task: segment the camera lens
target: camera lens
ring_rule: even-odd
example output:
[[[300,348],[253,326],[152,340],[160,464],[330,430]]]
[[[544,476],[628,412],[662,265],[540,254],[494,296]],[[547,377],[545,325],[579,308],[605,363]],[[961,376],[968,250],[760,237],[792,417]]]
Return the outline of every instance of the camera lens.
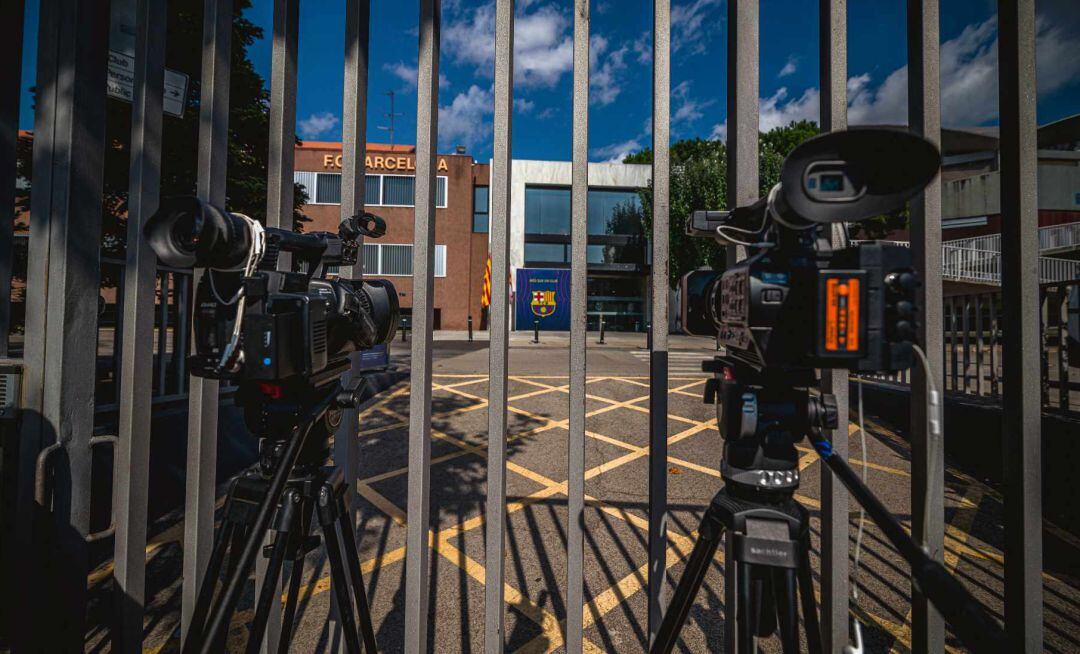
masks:
[[[179,268],[203,267],[221,269],[235,269],[246,261],[251,242],[248,226],[243,219],[193,197],[180,197],[163,200],[158,211],[148,220],[144,230],[148,243],[164,264]]]
[[[192,214],[182,214],[173,225],[172,230],[173,241],[179,249],[188,252],[195,253],[199,242],[199,236],[196,224],[195,216]]]

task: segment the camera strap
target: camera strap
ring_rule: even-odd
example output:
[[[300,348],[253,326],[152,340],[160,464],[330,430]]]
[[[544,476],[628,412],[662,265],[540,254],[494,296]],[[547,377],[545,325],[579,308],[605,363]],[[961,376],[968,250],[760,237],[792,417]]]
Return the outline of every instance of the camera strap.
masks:
[[[240,285],[233,297],[227,303],[222,299],[214,286],[213,269],[208,274],[211,290],[216,300],[226,305],[230,305],[235,302],[237,306],[232,335],[223,352],[217,368],[231,370],[242,363],[242,352],[238,347],[240,338],[245,307],[244,284]],[[234,213],[233,215],[244,220],[250,232],[250,247],[247,260],[243,269],[243,277],[247,278],[254,274],[265,252],[266,246],[266,235],[262,225],[257,221],[244,214]]]

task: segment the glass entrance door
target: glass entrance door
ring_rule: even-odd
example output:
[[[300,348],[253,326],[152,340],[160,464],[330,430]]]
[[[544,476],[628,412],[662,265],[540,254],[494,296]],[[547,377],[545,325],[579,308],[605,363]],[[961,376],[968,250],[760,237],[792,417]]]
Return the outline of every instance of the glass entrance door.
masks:
[[[645,277],[624,275],[612,276],[589,275],[588,282],[587,330],[599,330],[601,316],[603,316],[606,330],[641,332],[646,329],[645,302]]]

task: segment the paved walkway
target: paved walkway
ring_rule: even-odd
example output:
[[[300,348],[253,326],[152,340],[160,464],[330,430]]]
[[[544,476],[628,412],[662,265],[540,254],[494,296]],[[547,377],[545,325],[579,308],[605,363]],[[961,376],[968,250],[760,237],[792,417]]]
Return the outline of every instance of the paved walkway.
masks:
[[[595,354],[590,344],[586,462],[586,651],[642,652],[646,638],[645,592],[648,413],[647,365],[630,346],[608,359]],[[507,545],[505,560],[506,650],[517,652],[560,652],[566,612],[567,379],[562,356],[515,351],[511,355]],[[486,349],[437,349],[433,412],[430,604],[431,623],[429,649],[436,652],[478,652],[483,647],[487,388]],[[401,652],[404,632],[404,604],[408,383],[400,384],[361,414],[361,559],[381,651]],[[722,443],[713,406],[701,403],[704,375],[672,372],[669,382],[669,522],[667,566],[670,584],[678,581],[704,506],[720,486],[719,459]],[[947,566],[1000,617],[1002,609],[1001,498],[996,490],[951,468],[946,476]],[[872,523],[867,522],[856,614],[863,621],[867,652],[906,652],[910,641],[910,585],[904,565]],[[1047,651],[1067,652],[1080,650],[1080,584],[1074,562],[1080,553],[1079,540],[1048,525],[1045,585]],[[865,459],[869,485],[905,524],[910,520],[908,447],[888,426],[870,422],[865,458],[854,425],[849,446],[857,469]],[[179,525],[156,538],[151,548],[148,647],[167,650],[173,647],[179,599]],[[719,553],[683,634],[683,651],[718,651],[723,641],[723,553]],[[314,554],[307,561],[294,651],[320,651],[327,646],[328,569]],[[814,552],[818,550],[821,466],[816,455],[802,443],[800,451],[803,483],[796,498],[811,510]],[[245,599],[231,633],[234,648],[243,643],[251,616],[250,597]],[[859,515],[852,513],[852,542]]]

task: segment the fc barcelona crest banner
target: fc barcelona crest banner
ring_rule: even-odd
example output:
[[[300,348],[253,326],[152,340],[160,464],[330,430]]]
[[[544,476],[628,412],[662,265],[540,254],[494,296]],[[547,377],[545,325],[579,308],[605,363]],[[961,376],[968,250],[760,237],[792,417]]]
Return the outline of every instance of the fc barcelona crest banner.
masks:
[[[540,330],[559,331],[568,331],[570,326],[569,316],[570,308],[570,271],[566,269],[518,269],[516,289],[516,328],[522,330],[533,330],[535,320],[539,322]]]

